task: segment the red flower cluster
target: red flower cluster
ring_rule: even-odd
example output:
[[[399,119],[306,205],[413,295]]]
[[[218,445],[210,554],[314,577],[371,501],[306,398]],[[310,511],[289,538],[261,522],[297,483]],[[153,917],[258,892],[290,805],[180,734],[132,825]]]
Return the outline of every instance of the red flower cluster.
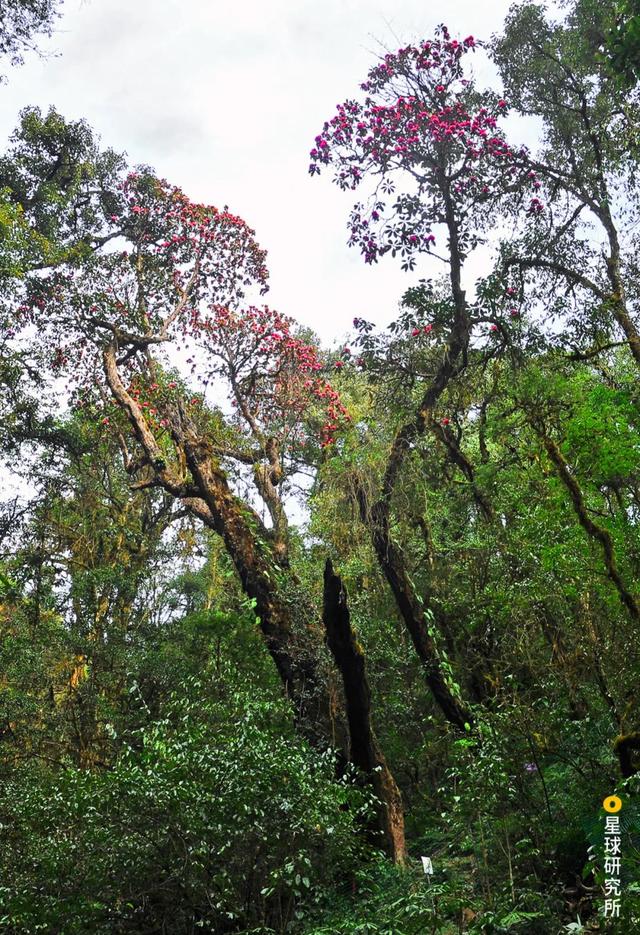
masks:
[[[219,277],[220,283],[227,288],[258,283],[264,287],[268,276],[265,263],[267,253],[258,247],[254,239],[254,231],[239,217],[225,209],[221,211],[213,206],[193,203],[180,189],[154,177],[131,172],[121,185],[122,207],[119,223],[133,243],[145,246],[176,267],[176,283],[181,284],[186,279],[178,266],[193,262],[197,257],[204,275]]]
[[[338,430],[349,417],[337,391],[319,373],[325,368],[315,347],[293,332],[295,322],[269,307],[250,307],[239,312],[224,306],[213,306],[205,316],[192,313],[192,327],[201,345],[217,363],[211,372],[227,379],[237,416],[254,435],[269,435],[296,448],[311,440],[312,424],[318,420],[313,410],[319,404],[322,422],[317,431],[323,448],[333,443]]]
[[[310,174],[319,174],[323,166],[334,166],[334,179],[342,189],[355,189],[366,176],[387,178],[399,171],[408,172],[419,188],[419,196],[400,196],[391,209],[391,218],[385,216],[386,203],[376,193],[373,204],[366,210],[357,204],[350,218],[351,245],[358,245],[369,264],[388,251],[404,254],[430,250],[436,239],[430,229],[434,218],[443,215],[442,202],[446,192],[465,211],[516,184],[541,187],[529,165],[526,150],[513,151],[498,128],[498,120],[505,114],[506,101],[487,98],[486,106],[477,106],[462,68],[462,57],[476,46],[472,36],[460,42],[452,38],[445,27],[441,27],[435,39],[390,53],[369,72],[368,80],[360,87],[368,94],[364,101],[350,100],[337,106],[336,113],[324,126],[311,151]],[[389,192],[393,186],[383,181],[378,189]],[[529,214],[538,210],[530,206]]]
[[[74,386],[90,386],[96,382],[96,355],[117,332],[126,379],[139,379],[144,356],[135,352],[136,343],[149,337],[159,342],[186,346],[193,341],[200,310],[214,303],[239,303],[247,287],[267,288],[266,252],[257,245],[253,232],[242,219],[226,210],[191,202],[181,190],[145,172],[131,173],[116,188],[117,208],[110,205],[105,219],[114,233],[126,241],[125,250],[96,252],[89,264],[60,266],[45,275],[27,277],[14,320],[18,327],[36,326],[35,344],[53,372],[66,375]],[[154,406],[141,407],[154,417]]]

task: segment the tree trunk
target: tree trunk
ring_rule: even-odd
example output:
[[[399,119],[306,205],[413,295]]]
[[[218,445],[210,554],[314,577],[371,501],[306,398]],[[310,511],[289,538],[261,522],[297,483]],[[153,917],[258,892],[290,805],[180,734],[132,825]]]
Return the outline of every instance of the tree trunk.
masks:
[[[631,753],[632,750],[640,751],[640,733],[636,732],[620,736],[615,740],[614,749],[619,759],[621,774],[624,779],[629,778],[640,771],[640,767],[634,764]]]
[[[445,678],[441,657],[434,640],[429,634],[423,605],[419,601],[409,577],[400,551],[391,538],[388,527],[387,514],[378,503],[369,516],[366,503],[360,490],[360,507],[363,520],[371,532],[374,549],[381,569],[393,593],[398,611],[409,632],[416,651],[421,661],[426,682],[433,695],[434,699],[449,722],[464,731],[472,724],[472,715],[455,696]]]
[[[328,643],[343,680],[350,739],[349,760],[367,776],[380,803],[378,810],[378,828],[383,833],[386,851],[395,863],[404,864],[405,856],[404,818],[401,795],[376,738],[371,722],[371,699],[363,652],[356,640],[351,626],[346,593],[341,578],[334,573],[331,562],[327,558],[324,574],[324,602],[323,617]]]
[[[198,437],[188,428],[182,425],[171,429],[179,434],[189,470],[201,496],[211,513],[212,526],[221,537],[237,571],[244,591],[254,601],[262,632],[287,694],[294,702],[297,724],[315,745],[329,744],[331,733],[329,725],[332,707],[328,670],[322,671],[323,650],[320,638],[320,628],[312,625],[312,610],[301,593],[293,600],[284,598],[278,579],[285,573],[268,546],[251,527],[252,516],[230,489],[224,472],[208,448],[206,440]]]

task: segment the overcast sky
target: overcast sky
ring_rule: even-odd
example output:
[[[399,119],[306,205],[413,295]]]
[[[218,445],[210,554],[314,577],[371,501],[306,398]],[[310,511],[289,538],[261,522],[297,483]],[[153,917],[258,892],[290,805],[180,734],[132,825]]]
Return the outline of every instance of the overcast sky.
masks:
[[[55,106],[66,118],[86,118],[102,138],[102,144],[127,153],[131,163],[147,163],[194,199],[221,206],[226,204],[255,228],[259,242],[268,250],[271,275],[270,305],[312,326],[327,343],[347,332],[355,314],[385,325],[396,313],[398,297],[418,276],[404,273],[389,256],[376,267],[365,266],[357,250],[347,248],[346,218],[351,205],[350,194],[340,192],[326,176],[308,176],[308,153],[319,130],[339,102],[354,94],[382,45],[392,48],[429,35],[445,16],[442,5],[416,0],[261,0],[66,0],[54,37],[46,46],[59,54],[43,62],[32,56],[22,68],[9,70],[9,84],[0,88],[2,103],[0,132],[5,140],[17,122],[18,111],[26,105]],[[449,0],[445,19],[452,32],[486,39],[501,26],[509,1]]]

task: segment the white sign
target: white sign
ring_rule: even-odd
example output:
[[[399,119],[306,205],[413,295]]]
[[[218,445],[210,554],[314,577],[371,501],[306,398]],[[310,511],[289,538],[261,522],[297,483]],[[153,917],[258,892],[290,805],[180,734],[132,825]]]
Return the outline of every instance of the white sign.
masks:
[[[432,858],[423,856],[421,858],[423,866],[423,870],[425,874],[429,875],[433,875],[433,871]]]

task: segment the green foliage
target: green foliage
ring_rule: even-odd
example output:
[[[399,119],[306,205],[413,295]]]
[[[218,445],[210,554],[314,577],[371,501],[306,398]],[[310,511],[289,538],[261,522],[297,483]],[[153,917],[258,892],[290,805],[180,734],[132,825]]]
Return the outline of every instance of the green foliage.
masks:
[[[441,883],[429,883],[424,875],[416,869],[402,870],[380,862],[354,874],[351,890],[332,895],[329,905],[325,907],[320,921],[304,929],[305,935],[419,935],[451,931],[447,918],[456,907],[448,885]]]
[[[618,4],[616,9],[615,24],[606,35],[603,57],[615,80],[619,82],[624,88],[630,88],[637,84],[640,77],[640,3],[636,0],[624,0]]]
[[[0,160],[0,189],[3,193],[0,205],[0,275],[7,277],[12,274],[20,276],[32,268],[38,269],[66,262],[74,265],[88,259],[104,230],[105,218],[115,207],[117,200],[114,190],[115,180],[124,163],[122,158],[111,150],[101,151],[95,136],[86,121],[67,121],[52,107],[45,116],[38,107],[27,107],[21,113],[20,125],[12,135],[10,149]]]

